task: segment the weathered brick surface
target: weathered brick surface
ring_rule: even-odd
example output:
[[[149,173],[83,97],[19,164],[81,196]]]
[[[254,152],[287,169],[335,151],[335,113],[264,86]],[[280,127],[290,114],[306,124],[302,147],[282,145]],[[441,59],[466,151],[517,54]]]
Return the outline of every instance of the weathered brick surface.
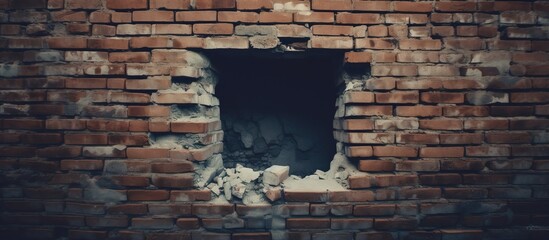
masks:
[[[0,186],[2,218],[0,232],[1,239],[73,239],[250,239],[546,239],[548,220],[549,150],[549,30],[547,13],[549,6],[545,1],[415,1],[307,0],[0,0]],[[199,119],[180,111],[178,107],[217,108],[220,104],[209,89],[183,91],[175,86],[183,81],[200,81],[209,71],[209,63],[197,55],[195,50],[221,51],[229,49],[278,48],[279,43],[300,50],[344,52],[344,68],[368,70],[368,75],[350,75],[354,83],[335,87],[342,90],[333,124],[335,140],[344,143],[344,152],[363,174],[348,177],[349,191],[326,192],[278,191],[276,206],[219,205],[206,203],[214,197],[209,189],[193,189],[194,161],[205,161],[222,151],[220,119],[202,112]],[[155,134],[184,136],[201,144],[178,149],[152,145]]]

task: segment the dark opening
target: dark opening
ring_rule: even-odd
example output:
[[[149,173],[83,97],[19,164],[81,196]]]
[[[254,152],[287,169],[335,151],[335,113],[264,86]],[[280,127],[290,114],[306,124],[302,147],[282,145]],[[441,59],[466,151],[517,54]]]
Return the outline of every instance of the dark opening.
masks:
[[[336,150],[335,141],[332,132],[332,128],[337,92],[335,86],[343,59],[342,54],[279,53],[252,53],[240,54],[233,52],[226,53],[208,54],[214,67],[218,73],[219,81],[216,88],[216,95],[220,101],[221,118],[225,135],[223,157],[225,167],[233,167],[238,163],[256,170],[264,169],[272,165],[289,165],[291,174],[304,175],[312,174],[316,169],[327,170]]]

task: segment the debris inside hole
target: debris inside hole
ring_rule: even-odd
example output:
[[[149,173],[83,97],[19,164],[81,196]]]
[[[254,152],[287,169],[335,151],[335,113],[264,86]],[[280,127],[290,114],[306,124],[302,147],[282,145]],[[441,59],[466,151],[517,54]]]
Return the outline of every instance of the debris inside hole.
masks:
[[[196,172],[198,177],[195,180],[195,185],[202,189],[206,188],[210,190],[215,197],[211,202],[216,203],[240,202],[246,205],[261,204],[268,204],[280,200],[282,195],[282,189],[287,191],[312,192],[341,191],[347,190],[348,184],[347,180],[349,176],[361,174],[349,161],[343,152],[343,144],[337,143],[338,152],[333,157],[328,171],[317,170],[314,174],[308,176],[302,177],[294,175],[289,175],[290,170],[290,166],[286,166],[274,165],[264,170],[256,171],[250,168],[237,164],[235,168],[224,168],[222,165],[222,158],[220,154],[217,155],[203,163],[196,164]]]
[[[336,96],[335,85],[342,61],[342,56],[330,54],[316,55],[301,53],[273,53],[269,55],[256,55],[220,54],[210,56],[219,78],[216,88],[216,95],[219,99],[224,135],[224,144],[223,159],[225,167],[234,168],[239,164],[257,170],[262,170],[274,165],[288,165],[292,174],[303,176],[313,173],[316,169],[327,170],[334,153],[335,140],[332,134],[332,125],[335,108],[335,100]]]

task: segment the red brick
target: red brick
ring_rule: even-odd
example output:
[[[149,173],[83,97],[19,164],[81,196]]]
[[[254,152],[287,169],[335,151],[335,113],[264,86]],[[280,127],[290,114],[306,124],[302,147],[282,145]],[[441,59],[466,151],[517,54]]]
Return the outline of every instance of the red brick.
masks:
[[[487,189],[477,188],[471,188],[467,187],[469,188],[445,188],[444,191],[444,197],[448,199],[473,199],[486,198],[488,192]]]
[[[484,48],[484,45],[482,40],[477,38],[460,38],[458,39],[446,39],[445,42],[445,46],[447,49],[462,50],[479,50]]]
[[[393,204],[374,204],[370,205],[355,205],[353,209],[353,215],[356,216],[384,216],[393,215],[395,214],[396,206]]]
[[[444,12],[470,12],[474,11],[478,8],[477,7],[475,2],[462,2],[453,1],[449,2],[436,2],[435,4],[435,8],[437,11]]]
[[[409,230],[414,229],[416,228],[418,224],[416,219],[402,218],[376,218],[374,224],[374,228],[378,230]]]
[[[172,122],[171,125],[171,132],[186,133],[204,133],[213,131],[221,129],[221,123],[218,121],[208,121],[204,122]]]
[[[478,129],[487,130],[504,129],[508,129],[509,127],[509,121],[507,120],[502,120],[504,119],[498,120],[486,119],[484,120],[465,120],[464,124],[464,128],[467,129]]]
[[[147,187],[151,184],[150,183],[149,177],[143,176],[111,176],[113,183],[121,186],[130,187]]]
[[[66,88],[85,89],[97,89],[106,88],[106,79],[102,78],[69,78],[65,80],[65,86]]]
[[[193,26],[193,30],[194,34],[205,35],[232,35],[234,31],[234,28],[232,24],[224,23],[217,23],[215,24],[194,24]]]
[[[407,65],[376,65],[372,66],[372,76],[417,76],[418,74],[418,68],[417,66]]]
[[[418,179],[417,175],[376,175],[375,178],[375,182],[374,186],[382,187],[397,186],[413,186],[417,185],[418,181]]]
[[[359,49],[363,48],[368,49],[384,49],[391,50],[395,48],[396,47],[395,43],[396,42],[391,39],[365,38],[360,38],[355,40],[355,48]],[[412,75],[417,75],[417,69],[415,74]]]
[[[126,52],[122,53],[114,52],[109,54],[109,60],[110,62],[121,63],[146,63],[150,61],[150,53],[146,52]]]
[[[464,184],[486,185],[497,185],[508,184],[510,179],[509,175],[497,174],[464,174],[463,177]]]
[[[375,94],[376,102],[379,103],[395,103],[399,104],[408,103],[418,103],[419,101],[419,95],[417,91],[392,91],[394,92],[382,93],[377,93]]]
[[[544,103],[548,102],[549,94],[549,93],[545,92],[529,92],[525,93],[511,93],[511,97],[510,98],[512,103]]]
[[[367,30],[368,36],[369,37],[387,37],[388,35],[388,30],[387,26],[383,25],[372,25],[374,26],[369,26]]]
[[[410,161],[405,161],[397,162],[396,165],[396,171],[401,171],[406,172],[404,171],[422,172],[429,171],[434,172],[439,171],[440,167],[439,166],[439,161],[425,160],[417,161],[419,160],[414,160]]]
[[[92,131],[110,131],[123,132],[128,131],[129,126],[129,122],[127,121],[111,120],[105,120],[98,119],[94,120],[88,120],[87,123],[87,129],[88,129]]]
[[[349,63],[368,63],[372,61],[372,53],[368,52],[346,52],[345,55],[345,61]],[[315,31],[315,29],[317,25],[316,25],[314,26],[313,27],[313,33],[316,34]]]
[[[95,49],[99,49],[118,50],[125,50],[129,49],[129,40],[127,39],[88,39],[88,48]]]
[[[201,226],[200,225],[198,218],[179,218],[178,220],[177,218],[176,224],[179,228],[184,229],[197,229]]]
[[[466,116],[464,117],[470,116],[481,117],[490,115],[489,114],[489,108],[484,106],[448,106],[444,107],[444,116],[449,116],[453,117],[462,116]]]
[[[268,9],[272,9],[273,7],[273,2],[270,0],[237,0],[236,2],[238,11],[239,10],[253,10]]]
[[[100,9],[102,6],[102,1],[100,0],[66,0],[66,8],[69,9]]]
[[[72,145],[105,145],[108,143],[106,134],[66,134],[65,137],[65,144]]]
[[[380,14],[366,13],[337,13],[336,16],[336,23],[341,24],[378,24],[382,23],[382,20]]]
[[[470,147],[466,147],[466,155],[468,156],[481,157],[487,157],[506,156],[510,156],[510,150],[508,147],[490,146],[468,146]]]
[[[348,178],[349,184],[349,188],[352,189],[358,189],[367,188],[371,187],[372,183],[371,182],[371,177],[366,175],[365,176],[355,175],[356,176],[351,176]]]
[[[343,219],[333,218],[331,222],[331,229],[337,230],[341,230],[362,229],[368,229],[372,227],[373,225],[373,219],[367,218],[357,218]]]
[[[286,225],[288,229],[329,229],[330,227],[330,220],[325,218],[288,218],[287,221]]]
[[[514,119],[510,121],[510,129],[514,130],[535,129],[547,129],[549,126],[549,120],[543,119]]]
[[[35,129],[40,129],[44,128],[44,122],[43,120],[29,119],[4,119],[3,122],[3,128],[6,129],[30,129],[28,130]]]
[[[179,24],[154,24],[152,30],[152,34],[155,35],[190,35],[192,32],[192,27],[191,25]],[[175,42],[173,38],[172,41],[174,41],[174,48],[175,46]]]
[[[166,121],[150,121],[149,124],[149,131],[154,132],[169,132],[170,130],[170,123]]]
[[[286,190],[288,191],[284,191],[284,199],[288,202],[327,202],[329,199],[328,192],[324,191],[314,191],[306,192],[290,190]],[[308,208],[307,206],[307,210],[308,212]]]
[[[339,122],[336,121],[339,126],[335,128],[346,130],[372,130],[373,128],[373,123],[371,120],[359,119],[349,119]]]
[[[152,178],[153,185],[154,185],[161,188],[192,188],[193,184],[193,176],[190,174],[181,174],[177,175],[172,174],[168,175],[154,175]]]
[[[127,157],[130,158],[140,159],[157,158],[168,158],[169,156],[169,149],[165,149],[157,148],[159,149],[151,148],[128,148],[127,151]]]
[[[145,135],[109,135],[108,142],[109,144],[114,145],[138,146],[148,145],[148,140],[149,140],[147,136]]]
[[[111,14],[106,12],[105,12],[95,11],[97,12],[92,12],[90,15],[90,22],[93,23],[110,23],[111,21]]]
[[[16,9],[41,9],[46,8],[46,0],[18,0],[14,1],[12,0],[11,3],[11,8]],[[6,0],[6,4],[8,4],[7,2]]]
[[[218,13],[218,21],[221,22],[243,23],[255,23],[259,21],[259,14],[254,12],[235,12],[225,11],[221,11],[219,12]]]
[[[116,33],[116,27],[108,25],[104,25],[95,24],[92,28],[92,35],[99,36],[114,36]]]
[[[174,20],[174,15],[173,11],[136,11],[132,12],[132,18],[133,22],[173,22]]]
[[[313,48],[336,49],[352,49],[353,47],[353,39],[350,37],[312,37],[310,43],[310,47]]]
[[[360,160],[359,165],[359,170],[369,172],[389,172],[394,171],[395,168],[395,164],[391,161],[385,160]]]
[[[103,216],[101,217],[86,217],[85,221],[87,226],[96,227],[127,227],[128,225],[128,217],[126,216]]]
[[[44,101],[46,100],[46,96],[45,92],[39,92],[19,91],[5,91],[0,93],[0,101],[7,102],[31,102]]]
[[[5,157],[31,157],[35,156],[36,148],[30,147],[25,147],[14,146],[10,147],[0,147],[0,156]]]
[[[294,16],[294,22],[299,23],[333,23],[335,19],[333,13],[327,12],[313,12],[311,13],[295,13]]]
[[[439,144],[439,135],[437,134],[431,134],[411,133],[400,133],[399,135],[398,133],[396,139],[397,143],[414,144]]]
[[[170,88],[172,83],[171,78],[157,77],[156,78],[152,78],[144,80],[130,80],[126,81],[126,89],[135,90],[164,90]]]
[[[446,173],[442,174],[438,173],[440,174],[425,174],[420,176],[420,180],[421,184],[428,185],[456,185],[461,184],[462,180],[460,174]]]
[[[185,10],[190,8],[190,0],[150,0],[150,8],[157,9],[161,9],[180,10]]]
[[[425,147],[420,149],[420,157],[444,158],[452,158],[463,157],[464,155],[464,148],[462,147]]]
[[[508,143],[512,144],[513,143],[517,144],[522,143],[530,143],[532,140],[530,134],[529,134],[525,132],[488,132],[490,133],[485,133],[486,141],[488,143],[494,143],[498,144],[504,143]]]
[[[457,161],[454,159],[450,160],[441,160],[441,170],[448,171],[459,171],[463,170],[468,171],[479,171],[483,169],[485,167],[483,162],[479,160],[467,160]]]
[[[236,8],[236,0],[196,0],[195,4],[195,8],[198,9],[232,9]]]
[[[119,205],[109,206],[106,211],[110,214],[146,214],[147,212],[147,205],[145,204],[123,204]]]
[[[152,172],[159,173],[179,173],[192,172],[194,168],[191,162],[183,161],[181,162],[174,162],[154,163],[151,166],[151,168]]]
[[[396,114],[399,116],[407,116],[409,117],[414,116],[421,117],[438,116],[442,115],[442,108],[437,106],[400,106],[396,107]]]
[[[113,23],[131,23],[131,19],[132,17],[131,13],[127,12],[114,12],[112,13],[111,14],[111,19]]]
[[[132,218],[131,222],[132,228],[143,229],[172,229],[174,224],[174,220],[171,218]]]
[[[399,12],[424,12],[428,13],[432,11],[433,7],[432,3],[428,2],[404,2],[396,1],[398,2],[393,2],[394,11]]]
[[[262,23],[289,23],[293,21],[293,17],[292,13],[278,12],[261,12],[259,16],[259,22]]]
[[[108,234],[107,235],[107,231],[101,231],[83,230],[69,230],[68,233],[68,237],[72,239],[102,239],[107,238]]]
[[[106,4],[107,8],[116,10],[135,9],[147,9],[148,7],[148,1],[146,0],[107,0]]]
[[[188,11],[185,11],[181,12],[177,12],[176,15],[176,21],[179,22],[215,22],[217,19],[217,12],[213,11],[192,11],[186,12]]]
[[[86,38],[81,38],[61,37],[57,37],[55,38],[51,38],[47,39],[47,43],[50,48],[59,49],[81,49],[86,48],[87,44],[87,42]]]
[[[366,11],[377,12],[381,11],[384,12],[388,12],[392,10],[392,6],[391,2],[387,1],[354,1],[353,4],[353,10],[358,11]]]
[[[348,147],[347,147],[345,153],[346,151],[347,156],[352,157],[369,157],[373,155],[373,150],[371,146],[350,146]]]
[[[181,190],[174,190],[172,191],[171,192],[171,201],[180,202],[186,202],[205,201],[209,201],[211,198],[211,191],[209,190],[185,190],[179,191]]]
[[[495,2],[485,2],[479,3],[479,10],[484,11],[527,11],[531,10],[531,3],[527,2],[502,1],[499,1]]]
[[[327,10],[334,11],[336,10],[341,11],[345,11],[352,10],[353,6],[353,4],[351,0],[312,0],[312,4],[311,9],[314,10]]]
[[[86,12],[80,11],[70,11],[66,11],[52,12],[52,13],[51,17],[54,22],[85,22],[86,20]],[[87,26],[87,23],[83,25]]]
[[[456,104],[460,103],[464,103],[464,94],[462,93],[437,92],[424,92],[422,93],[421,94],[421,101],[428,103],[454,103]]]
[[[70,158],[77,157],[81,155],[82,147],[78,147],[76,146],[72,147],[66,146],[62,146],[60,147],[50,147],[39,149],[37,150],[37,154],[39,157],[56,158]]]
[[[232,204],[193,204],[192,207],[192,213],[193,215],[204,216],[225,216],[231,214],[235,212],[235,206]]]
[[[86,128],[86,121],[84,120],[70,119],[50,119],[46,120],[46,127],[47,129],[68,130],[81,130]]]
[[[418,153],[418,152],[417,148],[413,147],[395,146],[374,146],[373,149],[373,154],[374,156],[383,157],[417,157]]]
[[[17,133],[0,133],[0,143],[18,143],[20,142],[21,134]]]
[[[170,115],[170,107],[162,106],[128,106],[128,116],[133,117],[166,117]]]
[[[128,196],[128,200],[131,201],[161,201],[169,199],[169,191],[163,190],[128,190],[127,194]]]
[[[464,134],[441,134],[440,136],[440,140],[441,144],[481,144],[483,139],[481,134],[468,134],[462,133]]]
[[[137,49],[142,48],[168,48],[169,38],[165,37],[134,37],[133,39],[132,37],[130,44],[131,44],[131,48]]]
[[[410,24],[408,23],[415,24],[426,24],[429,20],[428,15],[426,14],[416,14],[410,13],[406,14],[402,13],[390,13],[385,15],[385,21],[386,23],[399,24]]]
[[[60,163],[60,169],[63,170],[102,170],[103,168],[103,161],[101,160],[62,160]]]

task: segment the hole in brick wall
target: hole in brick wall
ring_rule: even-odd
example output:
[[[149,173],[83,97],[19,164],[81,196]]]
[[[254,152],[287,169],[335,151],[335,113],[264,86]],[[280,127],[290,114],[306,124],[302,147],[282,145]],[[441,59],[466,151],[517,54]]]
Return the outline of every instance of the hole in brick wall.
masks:
[[[332,132],[332,124],[334,117],[336,93],[335,82],[340,76],[343,54],[330,52],[285,53],[255,52],[219,51],[207,54],[217,72],[219,79],[216,89],[216,95],[219,99],[224,138],[223,160],[225,167],[234,168],[237,163],[255,170],[262,170],[274,165],[290,165],[290,174],[305,175],[311,174],[318,169],[327,171],[336,151],[336,144]]]

